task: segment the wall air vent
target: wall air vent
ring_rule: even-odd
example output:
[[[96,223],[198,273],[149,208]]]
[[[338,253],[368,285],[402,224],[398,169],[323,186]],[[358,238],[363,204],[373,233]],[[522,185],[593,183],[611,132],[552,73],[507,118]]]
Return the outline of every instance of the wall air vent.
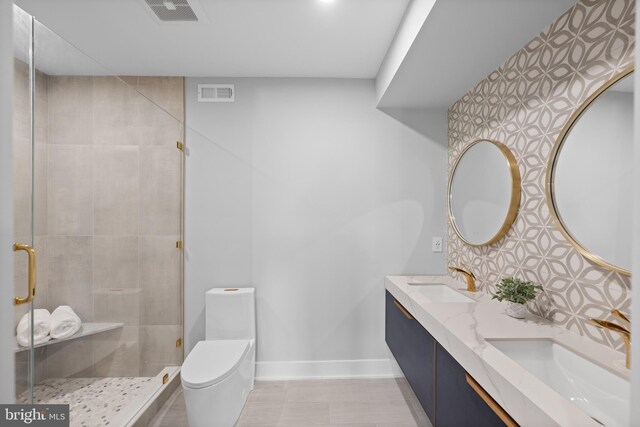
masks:
[[[198,84],[198,102],[235,102],[235,84]]]
[[[187,0],[144,0],[160,21],[165,22],[182,22],[180,21],[193,22],[198,21],[198,18],[189,4]]]

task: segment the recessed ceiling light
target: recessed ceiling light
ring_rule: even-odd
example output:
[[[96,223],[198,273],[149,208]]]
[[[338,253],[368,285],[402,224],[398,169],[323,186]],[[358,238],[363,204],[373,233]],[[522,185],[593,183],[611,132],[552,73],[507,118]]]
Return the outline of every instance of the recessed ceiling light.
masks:
[[[318,0],[322,3],[332,3],[335,1],[333,0]]]

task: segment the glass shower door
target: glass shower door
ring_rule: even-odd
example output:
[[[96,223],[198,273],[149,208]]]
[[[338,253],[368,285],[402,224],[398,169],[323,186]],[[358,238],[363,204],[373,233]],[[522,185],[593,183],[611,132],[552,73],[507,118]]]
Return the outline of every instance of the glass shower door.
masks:
[[[80,320],[60,336],[48,339],[27,327],[21,344],[14,342],[16,365],[16,402],[23,403],[70,404],[71,425],[125,425],[178,376],[178,367],[183,359],[182,281],[183,265],[182,224],[184,80],[178,77],[148,76],[116,76],[19,8],[14,6],[15,52],[13,168],[15,243],[15,296],[22,298],[15,306],[14,327],[35,314],[36,326],[40,309],[69,311],[70,306]]]
[[[14,6],[14,67],[13,120],[14,127],[13,144],[14,218],[14,310],[14,325],[16,325],[16,339],[11,344],[15,357],[15,378],[16,402],[21,403],[32,403],[35,377],[34,321],[33,323],[36,292],[36,261],[35,222],[34,211],[36,187],[34,171],[34,164],[36,160],[35,133],[35,76],[33,68],[33,18]]]

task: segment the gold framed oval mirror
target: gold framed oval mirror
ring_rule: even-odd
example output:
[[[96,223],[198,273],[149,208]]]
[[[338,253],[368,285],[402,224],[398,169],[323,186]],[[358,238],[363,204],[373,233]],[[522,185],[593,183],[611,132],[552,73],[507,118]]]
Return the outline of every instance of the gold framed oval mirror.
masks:
[[[510,149],[500,142],[483,139],[479,139],[469,144],[454,162],[448,183],[447,198],[449,220],[454,231],[463,242],[471,246],[481,246],[493,244],[504,237],[516,218],[521,198],[521,178],[516,159]]]
[[[551,218],[564,236],[582,256],[598,265],[626,275],[631,275],[631,233],[633,208],[629,188],[632,184],[633,156],[633,77],[634,67],[628,67],[600,86],[572,115],[563,128],[550,154],[546,174],[546,196]]]

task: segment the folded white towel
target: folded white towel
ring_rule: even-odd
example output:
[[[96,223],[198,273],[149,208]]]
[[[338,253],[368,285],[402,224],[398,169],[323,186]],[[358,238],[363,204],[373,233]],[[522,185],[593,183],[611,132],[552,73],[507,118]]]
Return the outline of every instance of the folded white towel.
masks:
[[[50,321],[51,315],[47,309],[34,309],[34,345],[38,345],[50,340],[49,331],[50,333]],[[16,329],[17,342],[22,346],[30,346],[30,313],[26,313],[21,319]]]
[[[50,334],[52,339],[63,339],[72,336],[80,330],[82,324],[81,320],[70,306],[60,306],[54,310],[51,315],[51,327]]]

